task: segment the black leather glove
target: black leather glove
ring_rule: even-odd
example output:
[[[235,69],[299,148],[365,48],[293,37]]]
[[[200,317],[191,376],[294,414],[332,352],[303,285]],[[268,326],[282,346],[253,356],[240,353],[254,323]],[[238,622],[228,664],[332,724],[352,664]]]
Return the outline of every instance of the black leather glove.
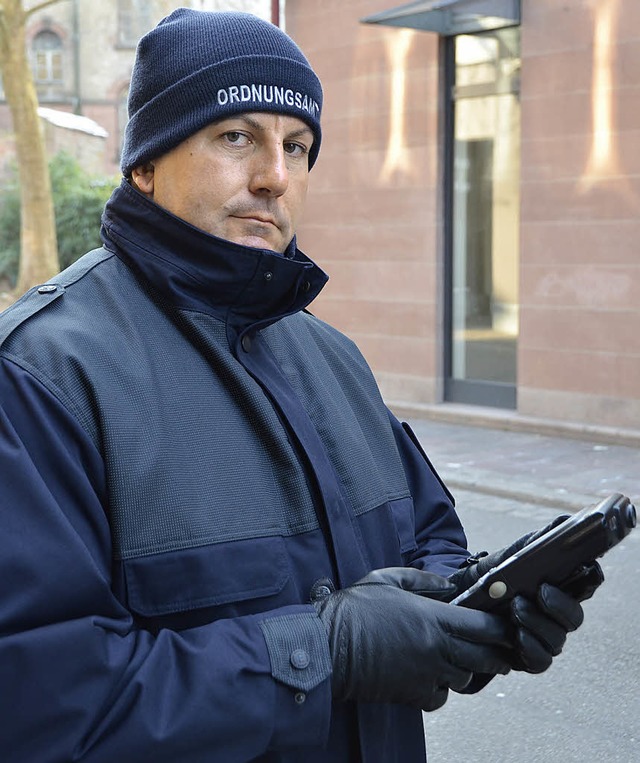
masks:
[[[552,522],[540,530],[527,533],[508,546],[494,553],[481,552],[470,557],[462,567],[451,575],[449,579],[456,587],[456,592],[452,598],[474,585],[479,578],[536,539],[552,529],[564,521],[569,515],[561,515]]]
[[[550,667],[554,658],[561,653],[569,632],[576,630],[583,623],[583,610],[578,600],[556,587],[544,583],[539,587],[535,603],[522,596],[516,596],[510,604],[504,620],[510,622],[511,650],[505,653],[512,669],[532,673],[542,673]],[[473,694],[481,690],[494,678],[496,674],[477,672],[465,688],[457,691],[466,694]]]
[[[560,588],[546,584],[539,587],[535,601],[531,601],[522,596],[516,596],[509,606],[509,616],[515,628],[511,664],[514,669],[535,673],[543,672],[550,666],[553,658],[561,652],[569,632],[577,629],[583,621],[583,612],[580,602],[590,598],[604,579],[601,566],[594,560],[575,571],[568,582]],[[495,553],[478,555],[469,559],[467,564],[450,576],[449,580],[456,588],[456,595],[472,586],[488,571],[565,520],[568,515],[561,515],[541,530],[526,534],[509,546]],[[493,675],[477,675],[463,692],[469,693],[481,690],[491,679]]]
[[[583,621],[583,611],[577,600],[556,587],[544,583],[539,589],[535,604],[522,596],[516,597],[510,605],[509,617],[513,626],[510,630],[511,638],[511,651],[504,653],[513,669],[536,673],[542,672],[550,666],[552,658],[560,654],[569,632],[577,629]],[[375,582],[395,586],[422,596],[448,602],[455,587],[451,581],[429,573],[417,571],[411,568],[386,568],[370,572],[362,582]],[[464,693],[473,693],[487,684],[490,677],[486,676],[479,680],[475,679],[464,688]]]
[[[479,578],[533,541],[545,534],[567,519],[569,515],[560,515],[545,527],[539,530],[526,534],[507,547],[491,554],[483,552],[469,558],[464,566],[449,577],[449,581],[456,586],[456,591],[451,598],[466,590],[476,583]],[[567,584],[562,586],[563,590],[579,601],[583,601],[591,597],[595,591],[604,580],[604,576],[598,561],[594,560],[575,571]]]
[[[449,689],[462,690],[470,681],[474,673],[507,674],[511,666],[505,655],[512,643],[507,620],[503,617],[447,604],[434,599],[451,596],[452,586],[445,578],[413,568],[395,568],[375,571],[352,586],[327,595],[313,603],[328,633],[332,666],[332,692],[335,699],[399,703],[433,711],[445,704]]]
[[[515,597],[510,606],[511,621],[516,625],[515,647],[511,663],[512,669],[535,673],[541,673],[551,665],[553,658],[561,653],[568,633],[577,629],[583,622],[583,610],[577,599],[560,589],[544,582],[539,588],[534,602],[522,596]]]

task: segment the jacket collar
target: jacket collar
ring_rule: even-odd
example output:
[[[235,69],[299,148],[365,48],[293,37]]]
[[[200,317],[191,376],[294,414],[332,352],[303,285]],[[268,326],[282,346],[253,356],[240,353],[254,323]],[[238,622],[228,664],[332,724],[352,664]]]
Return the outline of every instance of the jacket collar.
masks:
[[[107,203],[103,214],[101,234],[105,246],[144,278],[174,307],[208,313],[226,321],[238,334],[249,328],[258,329],[305,308],[318,294],[328,280],[327,275],[298,249],[294,238],[284,255],[271,251],[243,246],[211,235],[189,224],[160,207],[123,180]]]

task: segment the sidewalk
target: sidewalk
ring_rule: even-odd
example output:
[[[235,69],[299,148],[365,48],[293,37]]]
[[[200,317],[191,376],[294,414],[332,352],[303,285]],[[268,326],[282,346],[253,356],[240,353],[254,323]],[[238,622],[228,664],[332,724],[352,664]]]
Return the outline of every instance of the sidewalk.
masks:
[[[456,490],[468,490],[573,512],[597,502],[611,493],[620,492],[630,497],[636,504],[640,504],[640,448],[632,445],[609,444],[588,438],[578,439],[464,424],[411,417],[405,418],[417,435],[432,463],[445,483],[455,495]]]

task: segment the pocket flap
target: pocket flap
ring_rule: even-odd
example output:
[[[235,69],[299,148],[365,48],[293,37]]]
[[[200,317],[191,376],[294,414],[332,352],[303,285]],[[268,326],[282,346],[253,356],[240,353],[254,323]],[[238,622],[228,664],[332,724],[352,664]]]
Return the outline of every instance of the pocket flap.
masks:
[[[131,610],[146,617],[182,612],[274,595],[283,589],[289,577],[289,569],[283,541],[279,536],[221,543],[129,559],[124,562],[124,572],[128,603]]]

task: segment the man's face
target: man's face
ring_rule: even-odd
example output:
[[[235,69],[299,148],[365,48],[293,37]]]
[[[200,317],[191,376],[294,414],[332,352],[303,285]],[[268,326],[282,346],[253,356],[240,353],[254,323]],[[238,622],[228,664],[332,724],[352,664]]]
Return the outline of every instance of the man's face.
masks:
[[[132,177],[136,186],[157,204],[194,226],[218,237],[243,245],[283,252],[293,237],[304,207],[308,185],[308,153],[313,141],[313,132],[304,122],[294,117],[276,114],[251,112],[216,122],[202,129],[161,157],[134,171]]]

